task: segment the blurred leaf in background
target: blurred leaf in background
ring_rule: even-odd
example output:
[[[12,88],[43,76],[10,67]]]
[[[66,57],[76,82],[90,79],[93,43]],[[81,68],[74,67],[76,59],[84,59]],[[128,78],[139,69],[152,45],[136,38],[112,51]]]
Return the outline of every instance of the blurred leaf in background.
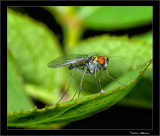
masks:
[[[102,6],[97,8],[91,7],[87,7],[83,6],[85,7],[79,7],[79,14],[83,20],[83,24],[85,28],[95,29],[100,30],[113,30],[122,29],[126,29],[150,23],[151,20],[152,22],[152,7],[150,6]]]
[[[17,112],[23,110],[30,110],[34,108],[33,104],[29,99],[24,91],[24,90],[23,86],[24,84],[22,80],[22,78],[19,74],[17,70],[17,67],[15,66],[15,62],[8,49],[7,64],[7,73],[9,76],[7,78],[7,89],[8,87],[7,96],[7,111],[8,113]]]
[[[43,7],[53,14],[59,24],[63,27],[64,35],[64,43],[66,46],[66,50],[76,45],[85,30],[85,29],[100,30],[110,30],[114,31],[115,30],[119,30],[131,28],[148,24],[153,21],[152,20],[152,6],[79,6],[75,7],[71,6],[46,6],[48,7]]]
[[[143,41],[148,43],[152,45],[153,43],[152,44],[153,40],[152,42],[153,38],[152,35],[153,37],[153,35],[151,31],[149,32],[138,35],[133,36],[134,39],[144,40]]]
[[[14,12],[8,9],[8,19],[7,17],[8,27],[7,31],[8,35],[8,47],[13,56],[15,60],[15,64],[24,81],[25,82],[24,87],[27,93],[33,97],[42,101],[49,104],[53,104],[57,101],[57,97],[61,88],[64,83],[65,75],[63,69],[60,73],[60,71],[55,71],[47,67],[47,62],[51,60],[57,56],[61,56],[62,54],[62,50],[59,45],[58,41],[56,40],[54,35],[45,25],[30,18],[26,15],[23,15],[19,13]],[[60,78],[63,74],[64,78],[62,79]]]

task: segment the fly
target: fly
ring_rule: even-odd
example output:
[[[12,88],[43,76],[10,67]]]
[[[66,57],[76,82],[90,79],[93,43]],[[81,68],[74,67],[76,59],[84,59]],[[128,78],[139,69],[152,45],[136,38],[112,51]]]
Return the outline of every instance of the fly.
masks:
[[[90,55],[81,55],[71,54],[73,55],[68,55],[57,58],[52,61],[48,63],[48,67],[55,68],[56,68],[68,65],[68,68],[69,70],[73,70],[70,79],[69,84],[67,89],[60,99],[57,103],[58,104],[63,98],[69,89],[72,79],[75,69],[76,69],[83,72],[81,80],[79,86],[76,91],[72,99],[70,100],[72,101],[76,94],[79,88],[80,88],[79,95],[78,93],[78,98],[79,98],[81,90],[82,90],[82,85],[83,79],[85,74],[89,74],[94,75],[98,89],[100,89],[102,94],[103,93],[104,93],[103,89],[102,89],[100,81],[101,75],[101,69],[105,71],[108,77],[120,84],[122,85],[124,85],[113,78],[109,75],[107,70],[106,67],[108,66],[109,60],[110,58],[106,56],[96,55],[98,54]],[[97,83],[97,81],[96,74],[99,70],[99,79]]]

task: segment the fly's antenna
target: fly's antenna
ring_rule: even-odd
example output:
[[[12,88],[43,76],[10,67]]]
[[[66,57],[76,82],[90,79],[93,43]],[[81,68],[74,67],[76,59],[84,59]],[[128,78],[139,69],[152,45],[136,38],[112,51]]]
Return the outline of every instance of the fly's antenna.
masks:
[[[121,57],[119,56],[109,56],[112,57]]]
[[[129,64],[128,59],[126,57],[116,56],[112,56],[108,57],[109,59],[112,58],[117,57],[121,59],[123,59],[121,60],[127,64]]]
[[[122,57],[118,56],[110,56],[109,59],[113,57],[118,57],[122,59],[124,59]]]
[[[120,57],[122,60],[122,57],[118,56],[111,56],[109,57],[107,56],[109,59],[113,57]]]
[[[107,70],[105,70],[108,77],[115,81],[116,82],[122,85],[123,86],[125,85],[121,83],[109,75]]]

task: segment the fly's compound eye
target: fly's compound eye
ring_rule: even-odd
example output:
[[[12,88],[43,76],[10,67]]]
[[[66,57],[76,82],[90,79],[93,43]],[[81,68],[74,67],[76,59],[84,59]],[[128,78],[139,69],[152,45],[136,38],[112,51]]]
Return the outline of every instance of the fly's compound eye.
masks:
[[[109,62],[109,58],[107,58],[108,63]]]
[[[104,57],[106,58],[107,62],[109,62],[109,57],[105,56]]]
[[[105,60],[103,56],[100,56],[98,60],[101,65],[104,65]]]

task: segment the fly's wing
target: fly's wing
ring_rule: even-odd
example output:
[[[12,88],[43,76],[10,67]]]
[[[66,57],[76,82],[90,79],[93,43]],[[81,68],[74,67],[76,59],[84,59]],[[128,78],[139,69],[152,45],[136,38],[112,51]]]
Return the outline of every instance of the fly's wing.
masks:
[[[56,68],[71,64],[72,64],[83,61],[88,59],[88,55],[83,55],[71,54],[73,55],[68,55],[57,58],[52,61],[48,63],[48,67]]]

